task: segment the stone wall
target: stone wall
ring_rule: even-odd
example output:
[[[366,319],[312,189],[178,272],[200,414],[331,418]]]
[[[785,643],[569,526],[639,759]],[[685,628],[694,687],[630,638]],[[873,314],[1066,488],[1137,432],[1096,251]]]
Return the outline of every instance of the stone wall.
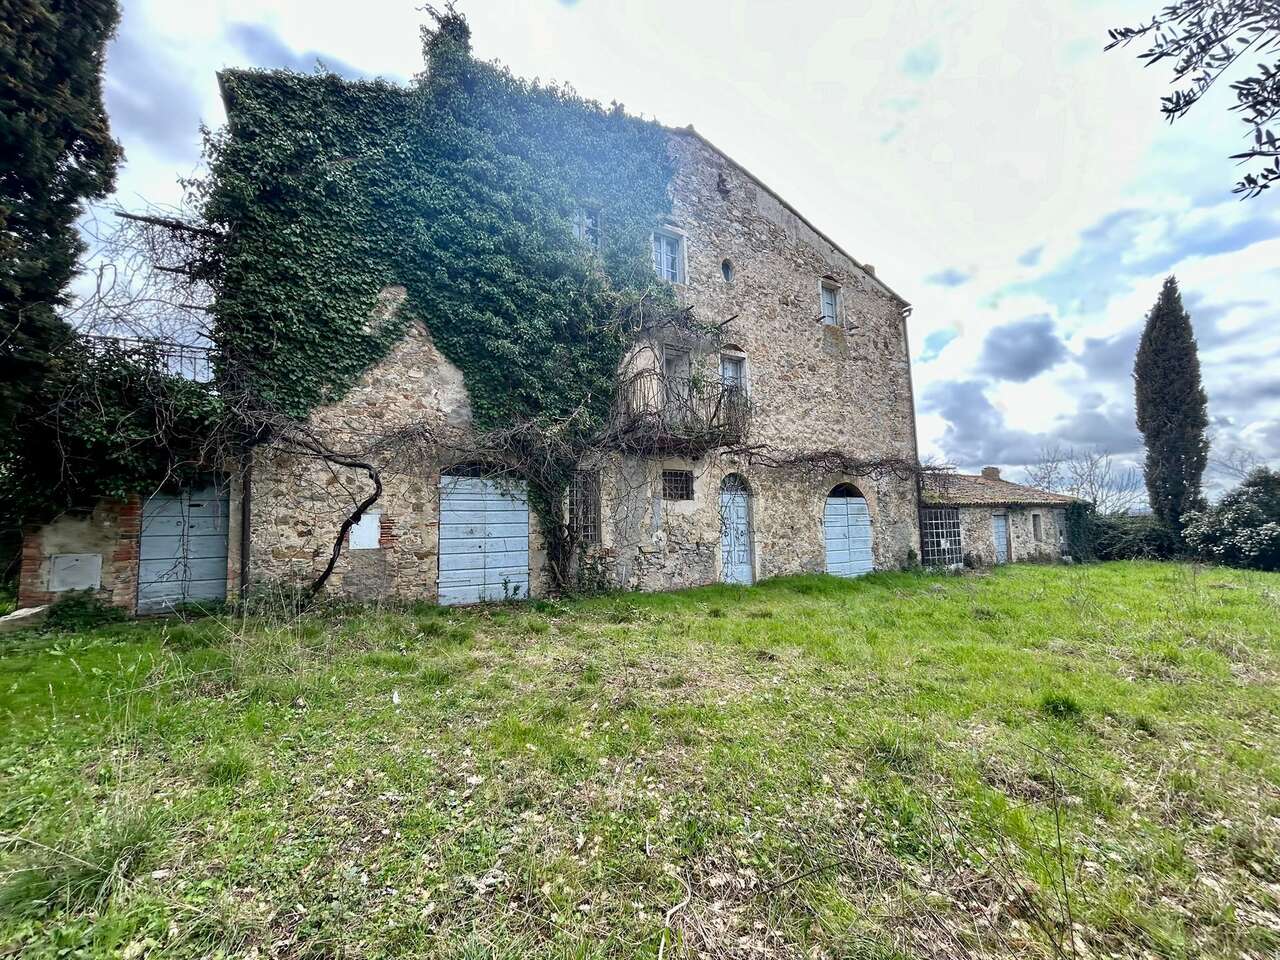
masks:
[[[1019,507],[959,507],[962,543],[964,554],[982,565],[995,564],[995,548],[992,517],[997,513],[1005,513],[1008,518],[1011,562],[1059,560],[1062,554],[1061,539],[1065,537],[1065,512],[1060,508],[1045,506],[1023,506]],[[1037,541],[1034,535],[1034,515],[1040,515],[1042,528],[1041,539]]]
[[[101,600],[132,612],[136,604],[139,542],[141,518],[141,498],[134,496],[124,500],[103,500],[89,513],[64,515],[43,526],[33,527],[24,532],[19,585],[18,603],[20,607],[35,606],[51,602],[57,598],[52,578],[54,558],[61,555],[84,555],[100,557],[101,567],[100,587],[94,592]]]
[[[916,458],[916,444],[903,303],[874,276],[823,238],[769,192],[695,135],[676,132],[670,142],[677,164],[669,228],[684,236],[686,282],[677,286],[678,296],[701,320],[725,324],[724,341],[746,356],[746,380],[755,411],[750,440],[780,454],[834,449],[856,458]],[[716,581],[720,575],[719,483],[729,472],[741,473],[750,485],[755,578],[824,569],[821,516],[826,495],[838,482],[851,481],[866,495],[872,516],[876,566],[899,567],[918,546],[915,483],[750,468],[710,455],[691,461],[667,461],[659,457],[610,458],[602,468],[602,543],[593,552],[596,565],[618,587],[663,589]],[[256,584],[307,582],[324,567],[339,523],[371,488],[365,476],[280,450],[258,450],[253,467],[250,576]],[[357,448],[410,422],[430,423],[462,437],[471,426],[470,406],[462,373],[437,350],[427,330],[415,324],[400,344],[340,401],[315,413],[310,423],[338,449],[348,442]],[[344,551],[329,585],[334,592],[363,597],[435,598],[438,572],[439,465],[391,460],[382,470],[386,490],[378,503],[383,533],[377,550]],[[692,469],[696,496],[691,502],[662,502],[660,477],[663,466]],[[531,593],[546,590],[545,557],[535,518],[531,524]],[[836,325],[821,322],[820,288],[824,278],[840,287],[841,315]],[[707,350],[690,358],[709,377],[719,375],[719,351]],[[396,309],[404,291],[393,287],[384,294],[383,309]],[[732,263],[732,281],[725,280],[724,261]]]

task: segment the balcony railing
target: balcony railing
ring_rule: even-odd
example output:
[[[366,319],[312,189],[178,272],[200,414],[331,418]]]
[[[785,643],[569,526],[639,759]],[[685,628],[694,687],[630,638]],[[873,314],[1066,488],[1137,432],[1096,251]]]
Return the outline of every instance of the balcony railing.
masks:
[[[716,378],[672,378],[657,370],[645,369],[633,373],[619,384],[615,408],[616,432],[621,444],[650,452],[683,453],[695,454],[738,443],[746,437],[751,417],[751,402],[740,384],[725,382]]]
[[[156,339],[131,338],[91,335],[83,335],[78,339],[93,356],[121,356],[148,369],[200,383],[209,383],[214,379],[210,348]]]

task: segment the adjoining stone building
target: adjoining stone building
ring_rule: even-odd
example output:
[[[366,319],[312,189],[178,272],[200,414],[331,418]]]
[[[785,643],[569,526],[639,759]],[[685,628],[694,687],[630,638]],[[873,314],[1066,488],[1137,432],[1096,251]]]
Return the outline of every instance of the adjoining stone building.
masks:
[[[926,566],[991,565],[1031,560],[1054,561],[1063,557],[1066,541],[1066,508],[1077,501],[1073,497],[1056,494],[1003,480],[997,467],[985,467],[979,475],[949,474],[925,479],[921,510],[921,555]]]

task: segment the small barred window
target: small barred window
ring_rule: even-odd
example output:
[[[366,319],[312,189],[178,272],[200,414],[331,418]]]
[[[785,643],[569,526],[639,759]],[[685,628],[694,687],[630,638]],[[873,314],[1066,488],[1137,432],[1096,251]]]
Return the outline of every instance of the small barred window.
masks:
[[[687,501],[693,499],[693,475],[691,471],[679,470],[664,470],[662,474],[662,495],[664,500],[680,500]]]
[[[576,471],[569,490],[568,513],[569,526],[579,543],[588,544],[598,544],[601,538],[600,507],[600,482],[599,473],[592,471]]]

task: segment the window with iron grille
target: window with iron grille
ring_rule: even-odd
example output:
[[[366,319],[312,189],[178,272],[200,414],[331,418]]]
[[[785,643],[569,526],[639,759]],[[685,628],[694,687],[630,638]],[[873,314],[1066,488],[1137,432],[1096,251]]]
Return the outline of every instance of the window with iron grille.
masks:
[[[963,552],[961,538],[959,513],[957,509],[935,509],[921,510],[922,563],[927,567],[947,567],[959,565],[963,562]]]
[[[693,476],[691,471],[679,470],[664,470],[662,474],[663,500],[693,500]]]
[[[595,544],[600,542],[600,484],[599,473],[592,471],[576,471],[570,486],[568,506],[568,517],[570,528],[580,543]]]

